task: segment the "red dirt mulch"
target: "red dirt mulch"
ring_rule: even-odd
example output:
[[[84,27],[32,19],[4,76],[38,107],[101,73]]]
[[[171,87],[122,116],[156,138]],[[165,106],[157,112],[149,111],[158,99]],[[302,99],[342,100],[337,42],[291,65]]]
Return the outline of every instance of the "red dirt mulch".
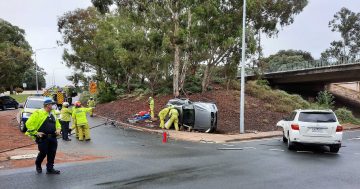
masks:
[[[218,108],[218,122],[217,133],[235,134],[239,134],[239,119],[240,115],[239,110],[240,102],[239,95],[239,91],[232,90],[228,91],[222,90],[218,90],[214,91],[210,91],[203,94],[192,94],[187,97],[192,101],[215,102]],[[245,106],[246,110],[245,115],[245,127],[246,132],[253,132],[257,131],[261,132],[266,131],[272,131],[277,130],[276,123],[284,117],[285,113],[273,112],[263,107],[264,102],[261,100],[248,95],[246,95],[246,99]],[[122,99],[108,103],[97,105],[95,112],[96,114],[123,122],[127,122],[127,119],[133,117],[137,112],[149,109],[147,101],[148,97],[145,97],[139,100],[135,98]],[[161,109],[165,106],[168,101],[173,98],[171,94],[167,96],[159,97],[154,97],[155,103],[155,110],[156,116]],[[150,124],[155,125],[154,129],[158,129],[158,120]],[[145,126],[147,123],[141,122],[134,125]]]

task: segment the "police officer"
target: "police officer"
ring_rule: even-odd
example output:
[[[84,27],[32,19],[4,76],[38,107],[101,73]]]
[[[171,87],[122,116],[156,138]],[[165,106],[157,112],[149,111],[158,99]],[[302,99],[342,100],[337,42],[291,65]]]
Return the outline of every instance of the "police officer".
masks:
[[[39,154],[38,155],[35,162],[36,168],[37,173],[42,173],[42,169],[41,165],[45,157],[47,157],[47,174],[60,174],[59,170],[54,169],[54,162],[58,145],[56,136],[60,134],[61,126],[59,122],[56,118],[54,109],[53,105],[56,103],[51,99],[45,99],[44,104],[44,108],[36,111],[29,118],[26,123],[27,130],[26,135],[30,136],[35,140],[38,145]]]

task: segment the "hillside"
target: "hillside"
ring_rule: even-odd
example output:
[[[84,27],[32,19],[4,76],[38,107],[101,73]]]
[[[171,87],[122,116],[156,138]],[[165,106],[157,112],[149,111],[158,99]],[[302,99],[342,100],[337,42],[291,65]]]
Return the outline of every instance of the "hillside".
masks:
[[[271,131],[276,130],[276,123],[280,120],[295,108],[302,108],[300,107],[309,104],[300,97],[296,95],[290,95],[282,91],[272,90],[268,87],[264,85],[259,85],[254,82],[249,82],[246,87],[246,100],[245,105],[246,111],[245,116],[246,132],[265,131]],[[215,102],[219,110],[218,119],[218,128],[217,133],[223,133],[234,134],[239,132],[239,103],[239,91],[235,90],[226,91],[220,88],[219,90],[210,91],[203,94],[194,94],[187,96],[193,101]],[[108,103],[98,105],[95,110],[96,114],[111,118],[120,121],[125,122],[137,112],[148,109],[147,100],[147,96],[141,97],[127,97]],[[167,95],[167,96],[155,97],[155,110],[157,114],[172,97],[171,95]],[[145,127],[146,123],[136,123]],[[151,123],[157,126],[160,123],[156,122]]]

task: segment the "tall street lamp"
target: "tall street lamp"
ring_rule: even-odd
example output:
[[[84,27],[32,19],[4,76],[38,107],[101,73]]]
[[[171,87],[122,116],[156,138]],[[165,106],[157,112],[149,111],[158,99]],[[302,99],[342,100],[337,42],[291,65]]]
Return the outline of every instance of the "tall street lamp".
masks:
[[[34,52],[35,60],[35,64],[36,80],[36,92],[38,95],[38,71],[37,58],[36,54],[38,51],[47,50],[55,49],[58,47],[52,47],[48,48],[43,48],[35,49]]]
[[[244,127],[244,115],[245,89],[245,47],[246,49],[245,35],[246,25],[245,27],[246,17],[246,0],[243,0],[243,14],[242,39],[242,49],[241,68],[241,82],[240,101],[240,132],[242,135],[245,131]]]

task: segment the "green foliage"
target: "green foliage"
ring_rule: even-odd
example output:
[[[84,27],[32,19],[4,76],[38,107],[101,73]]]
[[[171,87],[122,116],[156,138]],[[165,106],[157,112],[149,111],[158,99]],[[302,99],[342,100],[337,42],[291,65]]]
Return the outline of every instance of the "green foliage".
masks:
[[[269,86],[262,83],[261,85],[257,84],[259,82],[257,81],[251,81],[247,83],[245,92],[250,95],[265,101],[268,105],[269,104],[273,106],[266,105],[271,108],[271,110],[278,112],[282,112],[287,113],[292,111],[296,109],[305,109],[310,107],[310,104],[300,96],[298,95],[292,95],[280,90],[272,90]]]
[[[269,81],[265,80],[256,80],[256,84],[262,86],[269,86]]]
[[[340,108],[336,110],[335,113],[340,123],[345,123],[360,124],[360,120],[354,117],[354,116],[351,111],[345,108]]]
[[[263,69],[268,69],[271,71],[279,71],[283,70],[299,68],[303,68],[308,66],[314,64],[314,59],[311,54],[311,53],[305,51],[297,50],[280,50],[280,51],[273,55],[271,55],[267,58],[262,59],[261,61],[264,62]]]
[[[99,82],[97,98],[99,102],[100,103],[104,103],[113,101],[117,99],[117,98],[114,87],[110,87],[112,86],[108,83],[103,82]]]
[[[26,90],[36,90],[36,78],[35,80],[36,75],[35,66],[34,66],[25,71],[24,77],[22,81],[22,83],[26,83],[27,85]],[[39,67],[38,68],[38,81],[39,89],[47,87],[46,86],[46,81],[45,79],[46,73],[43,68]]]
[[[24,76],[24,71],[27,70],[34,65],[31,56],[31,48],[25,38],[25,31],[16,26],[14,26],[8,22],[4,20],[0,19],[0,72],[0,79],[2,84],[7,88],[11,88],[11,94],[13,86],[20,85],[22,80]]]
[[[0,94],[6,92],[6,89],[4,87],[0,87]]]
[[[339,32],[341,35],[341,40],[331,42],[330,47],[321,54],[322,59],[335,59],[340,61],[344,59],[355,59],[358,54],[359,54],[360,50],[359,46],[360,42],[360,13],[353,12],[347,8],[343,8],[335,14],[333,19],[329,23],[329,28],[334,32]]]
[[[198,93],[202,91],[201,84],[201,78],[198,76],[188,76],[186,79],[186,84],[185,82],[184,90],[189,94],[194,93]]]
[[[90,95],[89,91],[83,91],[80,95],[79,101],[80,101],[82,105],[86,105],[88,101],[89,100],[91,95]]]
[[[17,94],[19,94],[23,92],[23,89],[19,87],[18,87],[14,89]]]
[[[333,95],[330,92],[326,91],[322,91],[320,92],[319,92],[317,97],[316,98],[317,104],[321,107],[325,109],[333,109],[334,107],[335,102],[334,99],[335,99]]]

